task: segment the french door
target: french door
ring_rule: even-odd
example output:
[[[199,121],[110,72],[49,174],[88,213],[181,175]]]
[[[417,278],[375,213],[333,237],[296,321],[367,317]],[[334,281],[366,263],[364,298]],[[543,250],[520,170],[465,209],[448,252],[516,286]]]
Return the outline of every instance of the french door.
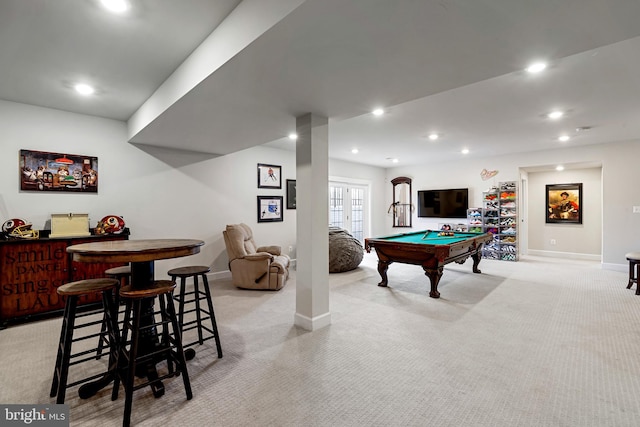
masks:
[[[329,225],[339,227],[347,230],[357,239],[363,243],[365,231],[368,229],[368,211],[367,207],[369,204],[367,186],[348,183],[334,182],[329,182]]]

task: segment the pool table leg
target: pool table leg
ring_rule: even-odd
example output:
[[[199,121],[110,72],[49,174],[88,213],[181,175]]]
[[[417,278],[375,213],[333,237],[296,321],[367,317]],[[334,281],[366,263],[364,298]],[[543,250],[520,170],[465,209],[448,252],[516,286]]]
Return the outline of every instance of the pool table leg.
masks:
[[[479,249],[476,253],[472,254],[473,264],[473,272],[476,273],[481,273],[481,270],[478,269],[479,262],[481,261],[481,255]]]
[[[443,273],[443,267],[439,267],[435,269],[428,268],[423,266],[426,275],[430,278],[431,288],[429,295],[430,297],[435,298],[439,298],[441,293],[437,290],[440,279]]]
[[[388,267],[392,262],[389,261],[379,260],[378,265],[378,271],[382,279],[381,282],[379,282],[378,286],[383,287],[387,287],[388,281],[387,275],[387,271]]]

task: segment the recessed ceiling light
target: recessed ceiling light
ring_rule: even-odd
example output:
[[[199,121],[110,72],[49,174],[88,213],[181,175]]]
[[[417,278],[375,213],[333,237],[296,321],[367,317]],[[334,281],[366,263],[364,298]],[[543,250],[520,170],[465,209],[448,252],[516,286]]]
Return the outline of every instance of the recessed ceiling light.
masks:
[[[440,136],[436,133],[432,133],[427,137],[431,140],[437,140],[439,137]]]
[[[353,148],[351,151],[351,153],[356,154],[360,151],[356,148]]]
[[[467,154],[469,153],[469,149],[465,148],[461,150],[462,155],[463,154]]]
[[[103,7],[112,12],[117,13],[123,13],[127,11],[129,7],[128,1],[124,0],[101,0]]]
[[[380,108],[379,108],[372,110],[372,114],[376,116],[380,116],[384,114],[384,109]]]
[[[398,163],[399,161],[399,159],[397,158],[395,158],[393,159],[392,160],[393,163]]]
[[[545,62],[537,62],[530,64],[526,69],[527,72],[534,74],[534,73],[538,73],[546,69],[547,65]]]
[[[557,171],[562,171],[564,170],[564,166],[560,165],[559,164],[556,168]]]
[[[295,140],[293,141],[297,140],[298,136],[296,133],[290,133],[288,136],[288,138],[291,140]]]
[[[562,135],[558,137],[558,140],[562,142],[566,142],[566,141],[570,140],[570,137],[567,135]]]
[[[87,96],[92,94],[95,92],[94,88],[86,84],[82,83],[74,85],[74,88],[77,92],[83,95]]]
[[[547,117],[554,120],[563,117],[564,113],[564,112],[557,110],[555,111],[553,111],[547,114]]]

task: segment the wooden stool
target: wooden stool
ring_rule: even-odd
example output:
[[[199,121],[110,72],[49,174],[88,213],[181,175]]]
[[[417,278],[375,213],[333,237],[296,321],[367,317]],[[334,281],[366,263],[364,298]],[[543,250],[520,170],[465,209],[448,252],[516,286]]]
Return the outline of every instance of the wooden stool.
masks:
[[[206,274],[210,272],[210,268],[206,266],[188,266],[173,269],[167,272],[174,282],[180,277],[180,292],[178,296],[174,295],[174,299],[178,302],[178,320],[181,327],[181,332],[197,329],[198,335],[198,340],[182,345],[186,348],[199,344],[202,345],[206,340],[215,339],[218,358],[222,358],[222,353],[220,340],[215,317],[211,294]],[[186,293],[186,279],[193,276],[194,290]],[[195,320],[184,322],[184,313],[195,313]],[[201,277],[203,282],[204,294],[200,292],[198,277]],[[207,327],[203,321],[210,320],[211,324],[211,328]],[[206,300],[206,308],[202,306],[201,301]],[[192,308],[186,309],[187,304],[193,304]],[[210,333],[205,337],[205,331]],[[193,295],[193,299],[186,298]],[[193,357],[193,354],[189,354],[189,358]]]
[[[128,264],[127,266],[116,267],[105,270],[104,273],[106,277],[117,279],[119,283],[115,290],[114,295],[115,306],[119,307],[120,303],[119,298],[119,291],[120,287],[128,285],[130,280],[131,274],[131,268]],[[105,331],[106,323],[103,323],[102,331],[103,333],[100,338],[98,346],[97,357],[95,358],[99,359],[102,354],[103,347],[108,344],[106,337]],[[123,311],[119,311],[118,314],[125,312]]]
[[[91,338],[106,335],[111,357],[117,358],[118,332],[116,320],[116,309],[114,304],[113,293],[119,283],[116,279],[105,278],[75,281],[61,286],[57,289],[57,293],[66,298],[64,313],[53,378],[50,395],[52,397],[57,396],[56,404],[63,404],[67,388],[99,378],[104,376],[104,372],[67,384],[69,370],[70,366],[91,360],[96,358],[97,348],[72,353],[72,343]],[[103,310],[104,314],[101,320],[76,323],[76,319],[95,313],[87,313],[77,314],[78,297],[98,292],[102,293]],[[102,323],[102,331],[79,337],[74,339],[74,330],[98,325]],[[102,338],[98,341],[102,342]]]
[[[123,426],[129,426],[131,416],[133,391],[137,390],[148,385],[158,385],[164,379],[182,374],[187,400],[193,398],[183,348],[181,342],[180,330],[173,302],[173,291],[176,286],[174,282],[167,280],[153,282],[144,288],[128,286],[120,288],[120,297],[126,304],[126,309],[117,364],[119,368],[114,381],[112,400],[117,399],[120,380],[122,380],[125,391],[125,408],[123,422]],[[145,382],[134,384],[137,368],[150,364],[154,365],[161,360],[167,360],[168,373],[148,378]],[[160,320],[142,324],[141,319],[145,314],[142,309],[143,300],[155,297],[159,296],[160,310],[152,315],[159,314]],[[162,330],[159,342],[153,342],[152,347],[140,348],[140,338],[146,334],[146,338],[154,334],[159,326]],[[132,341],[127,341],[130,332]]]
[[[131,275],[131,269],[130,265],[125,265],[127,266],[123,266],[111,268],[104,271],[105,276],[112,278],[119,279],[121,286],[128,286]]]
[[[627,260],[629,261],[629,278],[628,282],[627,289],[630,289],[634,283],[638,284],[638,275],[635,274],[636,265],[640,264],[640,252],[630,252],[625,255]],[[636,295],[640,294],[637,288]]]

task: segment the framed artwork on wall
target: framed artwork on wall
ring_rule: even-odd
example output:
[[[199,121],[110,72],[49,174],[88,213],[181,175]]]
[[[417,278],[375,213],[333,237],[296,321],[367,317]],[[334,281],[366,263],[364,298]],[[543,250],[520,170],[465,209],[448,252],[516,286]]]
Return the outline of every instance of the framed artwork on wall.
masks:
[[[20,190],[26,191],[98,193],[98,158],[93,156],[57,153],[26,150],[20,150],[19,157]]]
[[[281,181],[281,166],[276,165],[262,164],[258,164],[258,188],[275,188],[280,189],[282,188]]]
[[[572,184],[558,184],[546,185],[546,223],[565,223],[582,224],[582,211],[581,207],[582,199],[582,183],[576,183]]]
[[[296,180],[286,179],[286,205],[287,209],[296,209],[297,198],[296,197]]]
[[[258,223],[265,222],[279,222],[283,221],[283,213],[282,209],[283,201],[283,196],[257,196],[257,219]]]

